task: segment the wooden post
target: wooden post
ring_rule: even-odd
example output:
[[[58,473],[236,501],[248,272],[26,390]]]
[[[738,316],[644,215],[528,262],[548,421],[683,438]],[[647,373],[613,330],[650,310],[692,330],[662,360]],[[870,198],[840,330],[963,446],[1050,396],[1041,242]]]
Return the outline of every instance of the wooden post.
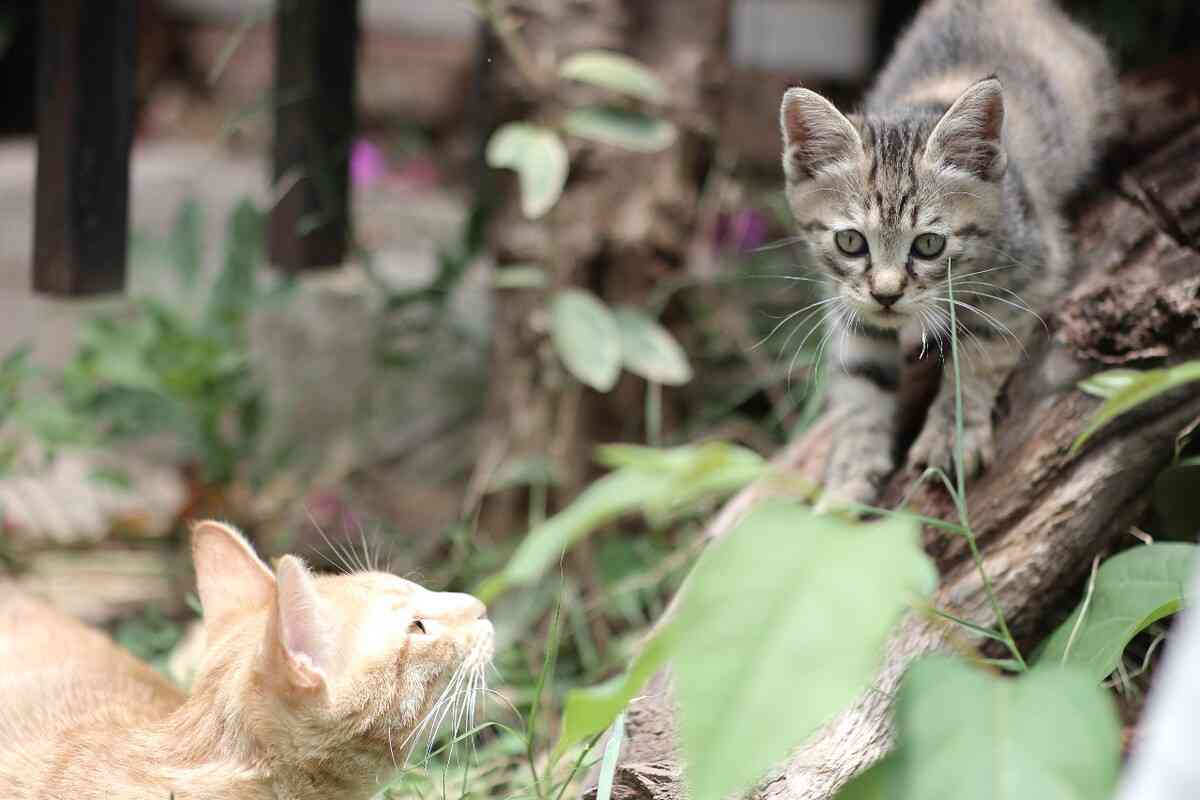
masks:
[[[84,295],[119,290],[124,286],[128,220],[129,154],[133,132],[136,49],[135,0],[41,0],[37,97],[38,156],[36,186],[33,280],[34,291],[63,295]]]
[[[276,13],[275,127],[273,173],[276,202],[271,212],[269,227],[269,254],[273,263],[290,272],[338,265],[344,260],[349,242],[351,220],[350,209],[349,158],[355,130],[356,55],[358,35],[358,0],[279,0]]]

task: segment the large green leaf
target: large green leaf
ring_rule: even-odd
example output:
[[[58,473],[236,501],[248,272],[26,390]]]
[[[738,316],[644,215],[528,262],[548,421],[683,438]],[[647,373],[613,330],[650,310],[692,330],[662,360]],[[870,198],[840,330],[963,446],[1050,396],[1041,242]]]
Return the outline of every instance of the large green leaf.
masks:
[[[522,211],[527,218],[534,219],[541,217],[554,206],[561,195],[567,177],[569,162],[567,150],[561,139],[554,130],[524,122],[512,122],[504,125],[492,134],[487,146],[486,155],[487,164],[495,168],[510,168],[518,173],[520,187]]]
[[[638,152],[653,153],[665,149],[675,142],[677,134],[675,126],[669,122],[640,112],[606,106],[586,106],[570,110],[564,120],[564,129],[572,135]]]
[[[920,547],[918,523],[897,518],[862,526],[790,504],[771,503],[755,511],[725,539],[713,545],[700,560],[685,586],[675,623],[677,641],[672,659],[688,782],[693,800],[718,800],[749,785],[867,687],[880,664],[885,639],[903,610],[915,599],[934,590],[936,571]]]
[[[896,706],[897,749],[883,779],[895,782],[883,796],[891,800],[960,800],[965,797],[992,800],[1098,800],[1112,796],[1117,776],[1120,752],[1120,728],[1111,698],[1084,673],[1065,668],[1037,670],[1014,679],[994,676],[950,657],[936,656],[914,663],[905,679]]]
[[[652,382],[669,385],[680,385],[688,382],[692,376],[692,370],[683,349],[668,331],[645,313],[637,309],[625,306],[615,309],[614,317],[619,329],[623,363],[628,370]]]
[[[601,392],[612,390],[620,373],[621,359],[621,340],[619,328],[608,308],[592,294],[578,289],[569,289],[556,294],[551,309],[551,335],[555,347],[566,368],[583,383]]]
[[[648,68],[638,61],[623,54],[604,50],[591,50],[577,53],[567,58],[560,67],[560,74],[563,78],[584,82],[650,102],[662,102],[666,96],[665,86]]]
[[[1134,636],[1154,622],[1179,610],[1195,559],[1196,545],[1181,543],[1162,543],[1135,547],[1106,560],[1098,570],[1093,591],[1047,641],[1037,658],[1037,667],[1061,664],[1077,666],[1098,683],[1115,669],[1125,647]],[[1086,610],[1081,623],[1079,615]]]
[[[1116,417],[1167,392],[1192,382],[1200,381],[1200,360],[1188,362],[1171,367],[1146,371],[1133,381],[1126,371],[1115,371],[1123,374],[1115,376],[1109,372],[1106,380],[1100,380],[1100,376],[1092,376],[1086,383],[1088,392],[1109,391],[1119,385],[1123,386],[1112,393],[1095,413],[1085,429],[1077,438],[1072,447],[1072,452],[1076,452],[1095,432]]]
[[[673,642],[671,629],[667,627],[645,643],[641,651],[625,673],[597,686],[574,689],[567,694],[564,706],[562,730],[557,747],[559,754],[574,744],[585,740],[605,730],[617,718],[650,678],[667,661]]]
[[[897,792],[900,785],[900,775],[896,756],[887,756],[857,776],[837,794],[836,800],[900,800],[900,796]]]
[[[625,514],[638,510],[653,513],[661,513],[691,504],[702,498],[727,494],[746,485],[762,473],[763,461],[758,455],[743,448],[720,443],[664,450],[662,460],[624,467],[595,481],[567,507],[529,532],[502,571],[485,580],[474,592],[486,601],[509,588],[534,582],[573,544],[597,528]]]

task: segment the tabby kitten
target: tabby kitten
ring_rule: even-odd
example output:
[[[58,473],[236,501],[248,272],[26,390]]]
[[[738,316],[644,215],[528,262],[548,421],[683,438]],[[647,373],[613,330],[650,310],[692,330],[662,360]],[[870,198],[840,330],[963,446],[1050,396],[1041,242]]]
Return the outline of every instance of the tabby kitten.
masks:
[[[1071,265],[1071,247],[1061,211],[1065,199],[1083,183],[1118,124],[1116,76],[1104,46],[1048,0],[932,0],[918,14],[857,114],[845,116],[823,97],[800,87],[786,91],[781,112],[787,197],[811,258],[832,284],[829,297],[814,313],[823,314],[830,402],[842,420],[828,459],[825,504],[874,501],[881,483],[895,469],[896,397],[902,342],[914,342],[913,350],[948,352],[949,310],[947,279],[951,272],[962,366],[964,470],[971,477],[993,459],[992,411],[997,392],[1039,321],[1035,313],[1064,291]],[[909,463],[954,471],[954,371],[947,369],[922,431],[909,452]]]
[[[284,556],[273,573],[236,531],[217,522],[203,522],[193,532],[193,551],[208,648],[188,697],[101,633],[73,621],[0,580],[0,797],[9,800],[261,800],[365,800],[376,794],[422,733],[448,716],[462,723],[473,713],[475,696],[492,653],[493,632],[482,603],[469,595],[435,592],[379,571],[316,577],[295,556]]]

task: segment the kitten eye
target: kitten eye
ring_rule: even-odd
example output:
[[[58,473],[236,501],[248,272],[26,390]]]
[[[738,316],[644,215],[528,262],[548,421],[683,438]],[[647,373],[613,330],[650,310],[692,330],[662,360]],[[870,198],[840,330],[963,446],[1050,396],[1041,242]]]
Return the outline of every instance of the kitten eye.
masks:
[[[864,254],[867,250],[867,244],[863,235],[858,231],[851,229],[845,229],[836,232],[835,237],[835,242],[840,251],[844,254],[850,256],[859,256]]]
[[[913,252],[920,257],[925,258],[934,258],[940,255],[943,251],[946,244],[946,240],[944,236],[933,233],[926,233],[920,235],[914,240],[912,248]]]
[[[422,634],[426,634],[427,632],[426,628],[422,621],[418,619],[419,620],[413,620],[410,626],[410,632],[416,631]]]

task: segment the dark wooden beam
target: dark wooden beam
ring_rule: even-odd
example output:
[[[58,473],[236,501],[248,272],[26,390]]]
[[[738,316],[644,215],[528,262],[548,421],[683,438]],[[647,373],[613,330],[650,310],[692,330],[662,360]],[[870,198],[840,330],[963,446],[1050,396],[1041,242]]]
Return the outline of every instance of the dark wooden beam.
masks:
[[[136,54],[135,0],[41,0],[37,94],[38,162],[36,184],[33,290],[58,295],[84,295],[119,290],[124,287],[128,221],[129,157],[134,121],[134,89]]]
[[[336,266],[345,259],[351,232],[349,158],[356,125],[355,98],[359,8],[358,0],[278,0],[276,23],[275,125],[273,175],[277,201],[271,212],[269,228],[269,252],[272,262],[289,272]]]

